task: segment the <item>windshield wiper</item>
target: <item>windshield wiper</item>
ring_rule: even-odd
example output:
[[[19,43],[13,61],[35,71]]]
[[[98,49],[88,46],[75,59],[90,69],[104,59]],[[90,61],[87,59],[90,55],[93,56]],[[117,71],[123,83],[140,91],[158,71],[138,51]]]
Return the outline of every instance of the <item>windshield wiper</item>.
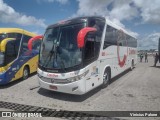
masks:
[[[53,55],[53,53],[54,55],[56,51],[55,50],[55,45],[54,42],[52,48],[47,57],[45,62],[46,64],[45,63],[44,67],[48,66],[49,62],[50,62]]]
[[[59,56],[61,63],[60,67],[61,65],[61,70],[62,68],[64,72],[66,72],[65,67],[65,66],[64,62],[60,56]]]
[[[49,62],[50,62],[53,55],[54,55],[54,57],[53,61],[54,59],[53,63],[54,61],[53,66],[55,67],[59,66],[57,64],[57,48],[59,45],[59,44],[61,37],[61,33],[60,36],[57,42],[57,39],[53,40],[53,45],[51,51],[50,50],[48,57],[47,55],[46,64],[45,63],[44,67],[48,66]],[[49,56],[49,61],[48,59]],[[48,61],[47,62],[47,60],[48,60]]]

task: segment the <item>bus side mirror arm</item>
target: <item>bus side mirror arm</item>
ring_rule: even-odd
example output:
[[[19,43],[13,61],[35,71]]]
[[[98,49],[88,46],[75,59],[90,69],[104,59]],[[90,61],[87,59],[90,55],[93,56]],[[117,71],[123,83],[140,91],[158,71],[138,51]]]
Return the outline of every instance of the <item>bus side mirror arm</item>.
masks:
[[[84,47],[84,41],[86,36],[88,32],[93,32],[97,31],[97,29],[93,27],[84,27],[86,28],[82,28],[79,32],[77,38],[77,44],[78,48],[80,48]]]
[[[41,35],[37,36],[36,36],[30,39],[29,38],[28,45],[28,49],[31,50],[32,50],[32,45],[33,41],[35,41],[43,38],[43,36]]]

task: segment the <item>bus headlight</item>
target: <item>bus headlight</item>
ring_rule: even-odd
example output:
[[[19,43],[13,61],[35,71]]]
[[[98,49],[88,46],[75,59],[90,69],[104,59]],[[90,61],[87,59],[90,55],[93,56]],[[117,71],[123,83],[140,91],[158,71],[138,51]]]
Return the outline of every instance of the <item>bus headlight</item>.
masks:
[[[87,70],[87,71],[80,75],[66,79],[70,82],[74,82],[80,80],[88,74],[89,70]]]

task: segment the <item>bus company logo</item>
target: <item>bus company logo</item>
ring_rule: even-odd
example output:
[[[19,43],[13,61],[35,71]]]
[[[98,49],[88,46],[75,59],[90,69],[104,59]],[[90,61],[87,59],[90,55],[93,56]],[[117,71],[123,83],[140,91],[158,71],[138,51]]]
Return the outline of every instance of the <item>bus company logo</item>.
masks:
[[[118,64],[121,68],[122,67],[124,66],[127,59],[128,49],[127,50],[127,54],[124,54],[123,58],[121,61],[120,54],[120,46],[122,46],[122,43],[125,42],[127,46],[127,44],[126,37],[123,31],[121,30],[119,30],[118,33],[117,46],[117,50]]]
[[[50,77],[54,77],[52,78],[57,77],[59,76],[56,74],[48,73],[47,76]]]

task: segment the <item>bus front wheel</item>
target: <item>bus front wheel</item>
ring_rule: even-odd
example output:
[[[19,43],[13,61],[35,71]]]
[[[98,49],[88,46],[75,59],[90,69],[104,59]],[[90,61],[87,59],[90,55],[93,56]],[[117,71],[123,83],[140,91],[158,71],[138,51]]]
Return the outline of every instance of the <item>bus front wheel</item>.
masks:
[[[23,78],[22,76],[23,80],[24,80],[28,78],[29,76],[29,69],[26,65],[23,70]]]
[[[110,81],[110,73],[109,69],[105,69],[103,76],[103,83],[102,87],[104,88],[108,86]]]

